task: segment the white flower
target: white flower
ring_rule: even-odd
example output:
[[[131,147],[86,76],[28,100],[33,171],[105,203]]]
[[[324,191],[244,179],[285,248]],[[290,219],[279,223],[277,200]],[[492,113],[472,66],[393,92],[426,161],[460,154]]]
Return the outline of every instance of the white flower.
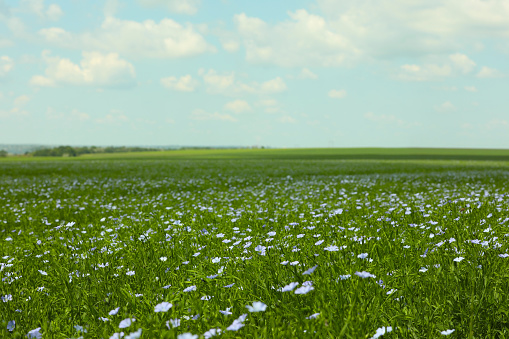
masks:
[[[446,330],[439,332],[443,335],[448,335],[452,334],[455,330],[456,329],[450,329]]]
[[[8,294],[4,296],[1,296],[1,298],[4,303],[10,301],[14,300],[12,299],[12,295],[10,294]]]
[[[316,313],[311,315],[307,317],[305,318],[307,319],[316,319],[320,314],[321,313]]]
[[[428,269],[424,267],[423,266],[420,270],[419,268],[419,272],[423,272],[423,273],[427,271]]]
[[[266,310],[267,306],[267,305],[262,302],[253,302],[253,304],[252,306],[248,305],[246,305],[246,308],[248,308],[249,312],[262,312]]]
[[[219,263],[221,259],[220,257],[214,257],[216,258],[212,258],[212,263]]]
[[[40,270],[38,270],[39,273],[46,276],[47,274],[48,276],[47,272]]]
[[[195,285],[191,285],[193,286],[190,286],[184,289],[183,292],[189,292],[194,291],[196,290],[196,286]]]
[[[135,272],[133,271],[128,271],[126,274],[126,275],[131,276],[135,274]]]
[[[276,232],[272,231],[270,232],[268,232],[267,235],[271,237],[275,236],[276,234]]]
[[[312,274],[317,267],[319,265],[315,265],[304,272],[301,274],[305,275],[309,275]]]
[[[140,338],[140,337],[142,333],[142,329],[141,328],[137,330],[138,331],[133,332],[128,335],[123,338],[125,339],[136,339]]]
[[[357,257],[361,259],[366,259],[364,258],[368,257],[368,253],[362,253],[357,256]]]
[[[123,320],[122,320],[119,325],[119,328],[126,328],[130,326],[131,326],[132,322],[136,321],[136,319],[134,318],[127,318]]]
[[[109,315],[113,315],[112,316],[117,314],[120,308],[121,307],[117,307],[117,308],[110,311],[109,314]]]
[[[505,253],[503,254],[499,254],[499,257],[504,258],[509,257],[509,254]]]
[[[121,333],[114,333],[111,337],[110,335],[110,339],[119,339],[123,337],[124,336],[124,332],[119,332]]]
[[[198,335],[195,335],[191,333],[184,333],[179,335],[178,334],[177,339],[197,339],[198,337]]]
[[[452,260],[456,262],[461,262],[464,258],[465,257],[460,257],[462,256],[458,257],[454,259]]]
[[[232,331],[236,331],[243,327],[244,326],[243,322],[244,322],[247,316],[247,314],[243,314],[237,319],[233,321],[233,323],[225,330]]]
[[[315,245],[317,246],[321,245],[324,241],[325,240],[320,240],[316,242]]]
[[[339,247],[335,245],[331,245],[329,246],[324,248],[324,250],[332,252],[339,251]]]
[[[382,327],[377,329],[375,335],[370,339],[374,339],[378,338],[383,335],[392,331],[392,327],[388,326],[390,327]]]
[[[27,337],[30,338],[34,338],[38,339],[42,338],[42,334],[40,332],[41,327],[34,329],[28,332]]]
[[[292,291],[295,287],[299,285],[299,283],[297,282],[291,282],[291,283],[287,285],[280,289],[281,292],[285,292]]]
[[[201,300],[206,301],[210,300],[212,297],[213,296],[203,296],[202,295]]]
[[[167,257],[160,257],[160,260],[163,262],[167,261]]]
[[[154,309],[154,312],[167,312],[173,305],[171,303],[167,302],[163,302],[161,303],[156,305]]]
[[[13,321],[9,321],[7,325],[7,330],[11,332],[15,329],[15,320],[11,320]]]
[[[168,329],[175,328],[180,326],[180,319],[170,319],[170,320],[166,322],[166,325]],[[171,323],[171,328],[170,326]]]
[[[295,290],[294,294],[306,294],[315,289],[313,288],[315,287],[308,285],[306,286],[302,286]]]
[[[230,313],[230,308],[226,308],[226,309],[225,311],[221,310],[218,311],[224,315],[231,315],[232,313],[231,311]]]
[[[351,276],[350,274],[345,274],[347,275],[340,275],[340,279],[343,280],[349,279]]]
[[[368,272],[364,271],[360,272],[355,272],[355,276],[356,275],[362,278],[367,278],[371,277],[372,278],[376,278],[376,276]]]
[[[218,328],[216,329],[213,328],[204,333],[204,338],[207,339],[208,339],[214,336],[219,335],[221,334],[222,330]]]

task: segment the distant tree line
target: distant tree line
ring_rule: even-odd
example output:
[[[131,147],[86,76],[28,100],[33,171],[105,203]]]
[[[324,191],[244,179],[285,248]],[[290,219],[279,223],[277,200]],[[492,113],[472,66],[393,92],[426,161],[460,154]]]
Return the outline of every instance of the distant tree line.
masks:
[[[0,150],[0,157],[5,157],[9,154],[8,153],[6,150]]]
[[[114,146],[106,147],[95,147],[97,146],[83,147],[60,146],[53,148],[46,148],[37,150],[31,153],[33,156],[40,157],[75,157],[84,154],[109,153],[134,152],[155,151],[159,151],[159,149],[136,147],[112,147]]]

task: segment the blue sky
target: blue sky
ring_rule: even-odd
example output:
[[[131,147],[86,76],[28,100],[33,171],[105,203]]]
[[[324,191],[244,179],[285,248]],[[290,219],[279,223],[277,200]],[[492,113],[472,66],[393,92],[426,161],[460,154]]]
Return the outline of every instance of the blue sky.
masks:
[[[0,143],[24,143],[90,145],[156,145],[314,147],[453,147],[509,148],[509,2],[505,0],[347,0],[285,1],[209,0],[158,0],[102,1],[80,0],[0,0]]]

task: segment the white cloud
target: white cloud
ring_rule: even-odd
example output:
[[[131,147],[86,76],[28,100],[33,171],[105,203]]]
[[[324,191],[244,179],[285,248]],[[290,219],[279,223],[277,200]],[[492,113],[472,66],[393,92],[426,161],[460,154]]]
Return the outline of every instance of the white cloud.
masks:
[[[240,45],[238,41],[232,40],[226,40],[221,42],[222,45],[225,50],[232,53],[238,51],[240,47]]]
[[[282,123],[288,123],[293,124],[297,122],[294,118],[288,115],[286,115],[279,118],[278,119],[279,122]]]
[[[238,120],[232,116],[228,114],[221,114],[216,112],[214,113],[209,113],[202,109],[195,109],[191,114],[190,119],[200,121],[213,120],[228,121],[232,122],[236,122]]]
[[[46,118],[50,120],[56,120],[77,121],[82,122],[90,120],[90,116],[86,113],[80,111],[76,109],[74,109],[69,113],[65,113],[60,111],[56,111],[53,107],[48,107],[46,111]]]
[[[14,99],[14,106],[16,107],[20,107],[25,105],[31,99],[26,95],[21,95]]]
[[[86,121],[90,119],[90,116],[86,113],[78,111],[80,110],[74,109],[70,112],[71,119],[81,121]]]
[[[111,110],[111,113],[101,118],[95,119],[95,122],[99,124],[111,124],[116,125],[129,122],[130,120],[123,112],[116,110]]]
[[[188,57],[215,51],[215,47],[207,43],[203,37],[197,32],[192,24],[182,25],[173,20],[165,18],[158,23],[151,20],[140,22],[128,20],[123,20],[112,17],[106,17],[100,28],[95,31],[79,34],[75,34],[56,27],[41,29],[37,34],[48,43],[63,48],[109,52],[113,52],[133,58],[155,58],[168,59]]]
[[[421,66],[412,64],[413,65],[408,64],[401,66],[400,71],[398,78],[405,81],[427,81],[436,80],[450,76],[452,73],[452,68],[448,65],[439,66],[434,64],[429,64]]]
[[[435,110],[439,112],[451,112],[456,110],[456,107],[449,101],[447,101],[437,106],[435,106]]]
[[[221,74],[212,68],[206,72],[203,68],[199,70],[199,75],[203,77],[204,82],[207,86],[207,91],[210,93],[227,95],[231,95],[247,93],[254,94],[273,94],[285,91],[287,87],[284,81],[279,77],[266,81],[262,83],[254,82],[248,84],[235,79],[235,72],[226,72]]]
[[[331,90],[328,92],[328,96],[331,98],[344,98],[346,95],[347,94],[346,90],[342,89],[340,90]]]
[[[300,73],[298,77],[301,79],[318,79],[318,76],[307,68],[303,68]]]
[[[336,66],[344,64],[346,59],[359,53],[356,47],[338,31],[334,31],[322,17],[310,13],[302,9],[294,12],[288,12],[291,20],[279,23],[273,26],[268,24],[259,18],[249,17],[245,13],[235,15],[234,20],[238,34],[242,40],[246,51],[246,58],[249,62],[265,64],[274,64],[284,67],[292,67],[310,64],[324,66]]]
[[[228,102],[224,107],[225,109],[231,111],[235,113],[240,113],[248,111],[251,111],[252,109],[248,102],[247,102],[243,100],[234,100],[236,101]]]
[[[241,13],[234,16],[237,33],[246,51],[246,60],[253,63],[273,64],[285,67],[305,67],[311,65],[329,67],[348,65],[361,61],[368,61],[376,59],[424,57],[430,55],[447,55],[458,50],[479,48],[485,39],[499,39],[503,44],[509,35],[509,6],[506,0],[470,0],[467,5],[464,0],[367,0],[363,1],[349,0],[317,0],[312,13],[302,9],[288,13],[288,19],[272,24],[258,18]],[[458,60],[465,73],[471,66]]]
[[[173,77],[175,76],[163,78],[159,81],[163,86],[169,89],[186,92],[193,92],[199,84],[198,80],[193,79],[191,75],[186,75],[179,78]]]
[[[474,86],[466,86],[463,88],[467,91],[472,92],[476,92],[478,91],[476,87]]]
[[[119,58],[118,54],[114,53],[104,54],[97,52],[82,52],[83,58],[80,63],[80,65],[74,64],[71,60],[63,58],[50,56],[48,51],[44,51],[42,56],[47,65],[45,76],[37,75],[30,80],[30,84],[37,86],[71,85],[84,86],[113,87],[129,87],[135,85],[135,71],[133,66],[128,62]]]
[[[287,87],[283,80],[279,77],[276,78],[268,81],[267,81],[261,84],[260,88],[261,92],[268,93],[279,93],[284,91],[288,88]]]
[[[14,65],[14,61],[8,56],[4,56],[6,55],[0,57],[0,78],[5,76],[13,69]]]
[[[164,7],[168,9],[171,13],[187,14],[192,15],[196,13],[200,5],[201,1],[199,0],[137,0],[142,5],[148,7]]]
[[[27,11],[36,15],[42,19],[54,21],[58,21],[63,14],[64,14],[61,8],[56,4],[50,4],[47,8],[44,4],[44,0],[22,0],[20,4],[22,9],[23,10]]]
[[[479,72],[478,71],[477,77],[482,78],[495,78],[500,77],[502,76],[500,72],[498,70],[484,66],[483,66]]]
[[[403,120],[393,115],[379,114],[381,115],[374,114],[371,112],[369,112],[364,115],[364,118],[368,120],[379,124],[380,125],[395,125],[399,127],[408,128],[415,126],[419,126],[421,124],[417,123],[410,123]]]
[[[449,56],[450,59],[456,67],[460,69],[461,72],[465,74],[471,72],[477,64],[473,61],[467,56],[463,54],[457,53]]]

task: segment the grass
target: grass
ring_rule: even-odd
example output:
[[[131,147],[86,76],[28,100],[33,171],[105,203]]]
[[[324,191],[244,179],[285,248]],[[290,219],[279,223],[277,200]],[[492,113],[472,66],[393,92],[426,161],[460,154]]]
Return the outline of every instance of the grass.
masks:
[[[509,164],[505,159],[507,150],[479,153],[460,150],[404,150],[354,151],[353,150],[281,150],[179,151],[85,157],[74,159],[14,159],[0,160],[0,297],[0,338],[20,338],[38,327],[44,338],[108,338],[123,331],[126,335],[141,329],[141,338],[175,338],[187,332],[202,337],[211,329],[220,329],[222,338],[289,338],[294,337],[369,338],[389,327],[393,330],[382,338],[437,338],[445,330],[454,330],[449,338],[509,338],[509,271],[508,242]],[[263,311],[251,312],[245,307],[259,301],[268,307]],[[155,306],[166,301],[173,305],[165,312],[154,312]],[[128,328],[119,328],[120,321],[129,318],[136,319]],[[466,157],[470,160],[446,160],[443,155]],[[230,326],[247,314],[235,332]],[[373,159],[372,154],[388,156],[383,160]],[[364,271],[376,277],[361,277]],[[180,319],[178,328],[170,323]],[[16,326],[9,332],[8,322]],[[117,315],[108,314],[119,307]]]

